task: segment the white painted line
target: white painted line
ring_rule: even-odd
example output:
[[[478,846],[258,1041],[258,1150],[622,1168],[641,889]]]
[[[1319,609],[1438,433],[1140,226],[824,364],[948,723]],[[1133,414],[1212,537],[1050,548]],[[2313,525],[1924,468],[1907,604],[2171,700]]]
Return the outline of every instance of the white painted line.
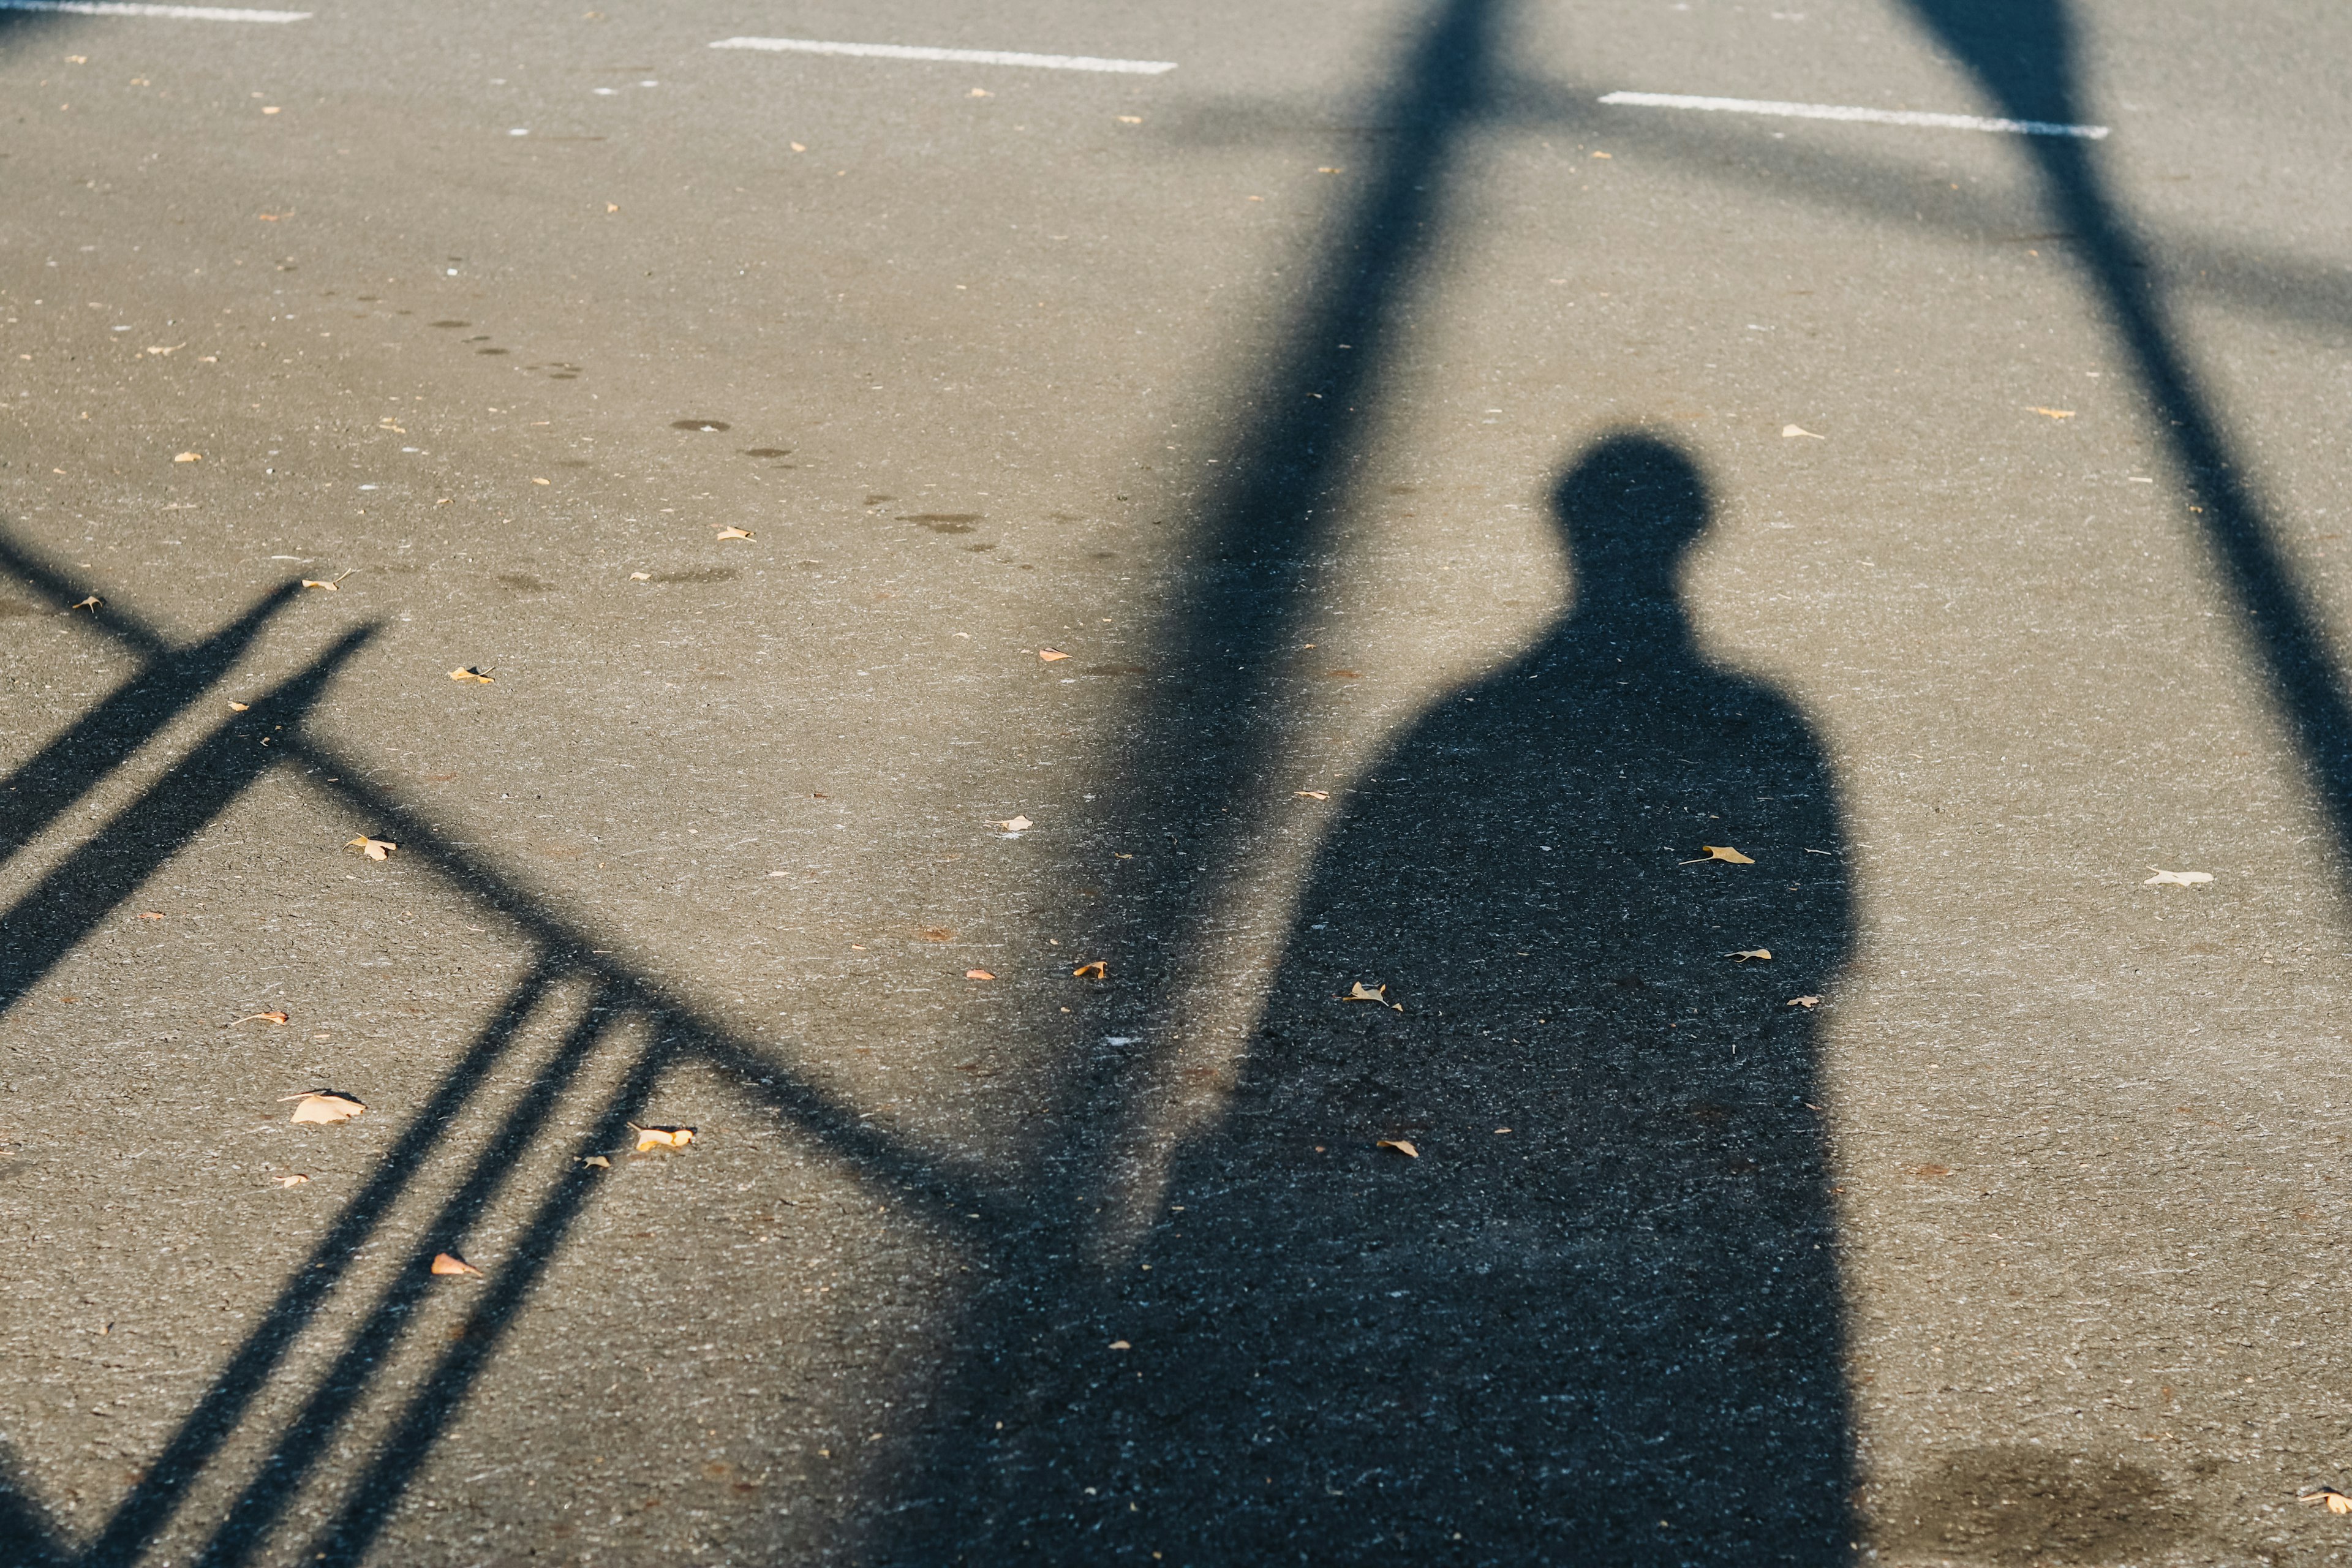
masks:
[[[867,57],[921,61],[1019,67],[1035,68],[1148,75],[1161,74],[1176,68],[1176,62],[1154,61],[1013,52],[763,37],[740,37],[713,42],[711,47]]]
[[[1601,97],[1602,104],[1672,108],[1793,118],[1865,122],[2028,135],[2103,139],[2111,132],[2108,127],[1981,117],[1930,112],[1627,91],[1617,91]]]
[[[0,11],[76,14],[104,16],[112,16],[226,22],[286,24],[311,18],[313,13],[304,12],[130,3],[126,0],[0,0]]]

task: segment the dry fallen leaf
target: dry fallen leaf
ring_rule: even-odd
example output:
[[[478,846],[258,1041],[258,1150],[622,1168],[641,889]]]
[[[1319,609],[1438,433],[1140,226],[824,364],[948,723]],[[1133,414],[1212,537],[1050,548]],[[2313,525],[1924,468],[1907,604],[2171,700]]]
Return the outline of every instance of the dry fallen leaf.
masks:
[[[2339,1515],[2352,1514],[2352,1498],[2332,1487],[2319,1486],[2299,1494],[2297,1500],[2304,1505],[2326,1507],[2329,1512]]]
[[[139,918],[143,920],[161,921],[166,918],[162,911],[141,911]]]
[[[965,978],[971,980],[990,981],[997,978],[993,973],[983,969],[974,968],[965,971]]]
[[[1825,441],[1826,437],[1793,424],[1786,424],[1780,434],[1785,438],[1795,438],[1801,437]]]
[[[483,1271],[451,1253],[437,1253],[430,1264],[430,1272],[436,1275],[460,1275],[481,1276]]]
[[[92,595],[72,605],[68,609],[88,609],[94,615],[99,608],[102,607],[104,601],[98,595]]]
[[[1115,117],[1118,122],[1125,124],[1139,124],[1143,122],[1143,117],[1137,115],[1119,115]]]
[[[1314,790],[1299,790],[1294,792],[1295,796],[1326,802],[1329,797],[1328,791]]]
[[[1107,961],[1096,960],[1082,964],[1072,971],[1074,978],[1105,979],[1107,972]]]
[[[363,1113],[366,1108],[357,1100],[327,1090],[316,1090],[282,1098],[297,1103],[290,1120],[295,1123],[338,1124]]]
[[[643,572],[635,572],[630,574],[630,581],[650,581],[650,574]]]
[[[1728,953],[1725,955],[1745,963],[1751,960],[1769,961],[1774,956],[1769,949],[1760,948],[1754,950],[1748,950]]]
[[[1418,1150],[1410,1140],[1393,1140],[1382,1139],[1376,1141],[1376,1147],[1394,1150],[1410,1158],[1418,1159]]]
[[[362,836],[347,842],[345,847],[359,847],[365,858],[375,860],[384,860],[397,847],[396,843]]]
[[[309,1183],[310,1178],[305,1174],[290,1173],[273,1178],[280,1187],[290,1187]]]
[[[530,482],[537,486],[550,486],[551,481],[544,478],[533,477]]]
[[[449,672],[449,678],[456,682],[473,682],[486,684],[495,683],[495,678],[484,673],[477,667],[465,667]]]
[[[178,463],[194,463],[202,461],[202,454],[192,451],[184,451],[174,456],[173,462]]]
[[[582,1163],[584,1167],[610,1169],[609,1158],[600,1153],[583,1157]]]
[[[2148,868],[2156,874],[2144,881],[2143,885],[2172,885],[2189,886],[2213,880],[2212,874],[2197,871],[2172,871],[2160,869],[2152,866]]]
[[[1754,864],[1753,859],[1734,847],[1702,845],[1702,857],[1680,864],[1694,864],[1702,861],[1718,861],[1734,864],[1746,865]]]
[[[1386,1003],[1385,984],[1375,989],[1366,987],[1361,981],[1353,982],[1351,991],[1343,1000]]]
[[[721,542],[730,540],[741,540],[749,542],[756,542],[755,537],[751,531],[734,527],[725,527],[716,532],[714,542]]]
[[[1040,649],[1038,656],[1042,661],[1049,663],[1066,659],[1071,656],[1064,652],[1049,648]]]
[[[1115,1351],[1126,1351],[1133,1349],[1130,1342],[1123,1340],[1112,1341],[1107,1348]]]
[[[1786,1005],[1790,1006],[1801,1006],[1810,1010],[1818,1006],[1822,1000],[1819,995],[1804,995],[1790,999]]]
[[[1013,818],[998,821],[992,821],[986,825],[999,827],[1011,834],[1015,834],[1025,831],[1034,825],[1024,816],[1017,815]]]
[[[303,589],[321,589],[329,591],[339,591],[339,583],[353,574],[348,570],[334,580],[327,581],[302,579],[300,584]]]
[[[246,703],[231,701],[227,704],[234,711],[242,712],[249,710],[250,705]]]
[[[2058,409],[2035,405],[2029,405],[2029,410],[2059,421],[2075,416],[2074,411]]]
[[[245,1022],[257,1021],[266,1021],[280,1026],[289,1023],[289,1015],[283,1011],[271,1011],[243,1016],[224,1027],[233,1027]]]
[[[695,1129],[688,1127],[646,1127],[631,1122],[626,1125],[637,1134],[636,1151],[641,1153],[658,1148],[683,1149],[692,1142],[695,1136]]]

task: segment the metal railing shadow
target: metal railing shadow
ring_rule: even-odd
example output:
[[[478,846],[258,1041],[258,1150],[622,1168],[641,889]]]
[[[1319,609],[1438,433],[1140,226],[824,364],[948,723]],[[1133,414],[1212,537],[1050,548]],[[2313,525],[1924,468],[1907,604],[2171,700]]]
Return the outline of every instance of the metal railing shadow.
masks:
[[[558,983],[586,982],[597,998],[425,1226],[396,1274],[195,1555],[207,1565],[245,1563],[262,1548],[334,1433],[377,1380],[440,1251],[457,1251],[599,1046],[629,1028],[648,1039],[602,1106],[583,1152],[614,1145],[668,1069],[698,1060],[731,1076],[741,1090],[948,1233],[984,1242],[1006,1206],[982,1174],[927,1157],[879,1130],[656,979],[611,961],[609,941],[449,839],[411,806],[362,780],[360,768],[302,728],[333,676],[373,635],[364,626],[348,633],[228,722],[215,727],[0,916],[0,1013],[15,1004],[199,831],[278,764],[309,764],[302,781],[336,795],[457,887],[515,925],[533,953],[531,965],[415,1113],[89,1544],[78,1550],[46,1519],[11,1457],[0,1452],[0,1546],[13,1562],[65,1568],[128,1568],[158,1539],[246,1422],[294,1347],[418,1176],[450,1121],[477,1100]],[[170,726],[215,684],[297,590],[278,589],[219,633],[184,647],[113,603],[92,613],[94,626],[142,662],[129,679],[10,776],[34,809],[12,819],[0,858],[26,843]],[[576,1162],[525,1224],[457,1346],[442,1356],[352,1487],[315,1555],[341,1563],[362,1558],[556,1253],[593,1189],[593,1173]],[[0,533],[0,569],[61,606],[90,597],[93,588]]]

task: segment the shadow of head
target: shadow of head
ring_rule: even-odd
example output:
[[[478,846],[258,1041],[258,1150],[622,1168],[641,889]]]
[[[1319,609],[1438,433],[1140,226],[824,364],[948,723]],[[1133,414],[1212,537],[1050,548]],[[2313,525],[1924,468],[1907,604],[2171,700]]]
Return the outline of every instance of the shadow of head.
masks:
[[[1607,437],[1589,450],[1556,484],[1553,500],[1556,520],[1562,530],[1578,584],[1577,614],[1580,620],[1611,619],[1637,611],[1674,611],[1680,566],[1710,521],[1712,503],[1705,479],[1693,458],[1671,443],[1646,435],[1630,433]]]

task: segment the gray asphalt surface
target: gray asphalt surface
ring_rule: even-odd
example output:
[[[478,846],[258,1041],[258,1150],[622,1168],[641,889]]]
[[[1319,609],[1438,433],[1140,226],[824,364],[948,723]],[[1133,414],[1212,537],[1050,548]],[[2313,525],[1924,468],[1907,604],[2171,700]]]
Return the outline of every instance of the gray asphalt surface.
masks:
[[[2322,1563],[2352,1552],[2352,1521],[2297,1494],[2352,1483],[2347,997],[2352,197],[2341,7],[1961,0],[1091,7],[1057,4],[322,5],[293,24],[0,11],[0,1558],[24,1563]],[[1600,104],[1618,89],[2099,123],[2100,142]],[[713,48],[741,35],[1175,61],[1153,76]],[[339,1126],[288,1121],[312,1089],[366,1105]],[[685,1148],[640,1152],[632,1125],[695,1130]]]

